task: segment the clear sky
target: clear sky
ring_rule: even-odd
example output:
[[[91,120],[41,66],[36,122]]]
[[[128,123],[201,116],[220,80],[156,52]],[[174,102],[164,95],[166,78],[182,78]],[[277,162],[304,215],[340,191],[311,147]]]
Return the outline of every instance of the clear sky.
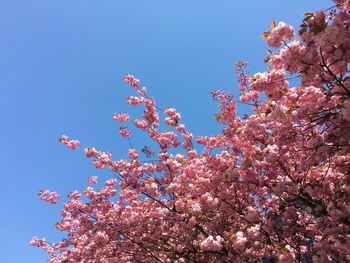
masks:
[[[86,176],[98,175],[105,179],[108,173],[94,170],[81,151],[71,151],[58,143],[57,139],[62,133],[81,140],[83,145],[96,146],[99,150],[112,151],[115,159],[126,157],[128,147],[127,142],[119,137],[117,123],[110,118],[114,112],[136,111],[125,103],[125,97],[134,93],[122,81],[123,74],[129,73],[139,77],[161,107],[173,106],[182,113],[183,121],[195,135],[210,135],[220,130],[213,117],[217,108],[209,94],[212,89],[222,89],[237,94],[237,83],[233,69],[234,62],[243,59],[248,61],[250,73],[266,70],[266,66],[262,61],[266,54],[266,44],[259,36],[264,31],[268,30],[270,19],[282,20],[297,27],[302,19],[305,12],[330,7],[333,2],[324,0],[265,0],[239,1],[179,0],[175,1],[153,0],[99,0],[0,0],[0,118],[1,122],[0,173],[2,184],[0,194],[0,226],[1,230],[0,247],[0,261],[8,263],[45,262],[48,257],[39,249],[33,248],[28,244],[33,235],[37,235],[53,241],[61,236],[54,228],[54,222],[59,219],[60,205],[53,206],[38,200],[36,193],[41,189],[55,190],[64,196],[73,190],[86,188]],[[135,148],[141,148],[146,144],[142,137],[133,139]]]

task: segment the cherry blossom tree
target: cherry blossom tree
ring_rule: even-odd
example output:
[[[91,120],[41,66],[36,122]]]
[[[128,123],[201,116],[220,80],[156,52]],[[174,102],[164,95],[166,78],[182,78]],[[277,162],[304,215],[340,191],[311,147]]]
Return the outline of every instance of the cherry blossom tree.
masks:
[[[268,71],[247,76],[245,62],[240,62],[235,66],[239,76],[240,102],[251,105],[252,113],[242,118],[236,115],[236,102],[233,95],[219,90],[211,92],[214,100],[218,102],[220,109],[216,116],[217,121],[223,125],[223,132],[212,136],[194,137],[181,121],[181,114],[174,108],[159,109],[137,78],[128,74],[123,78],[137,94],[127,98],[127,104],[144,107],[144,114],[137,120],[124,113],[116,113],[112,118],[120,123],[120,135],[131,141],[132,129],[140,129],[150,137],[150,146],[139,149],[130,148],[127,159],[114,160],[111,153],[98,150],[93,147],[85,147],[83,151],[97,169],[109,169],[114,176],[105,181],[103,188],[92,188],[98,177],[87,178],[90,185],[82,193],[72,192],[64,203],[61,211],[62,219],[56,223],[57,230],[67,233],[66,238],[56,243],[47,242],[45,238],[33,237],[31,244],[47,251],[50,257],[49,262],[259,262],[350,262],[350,77],[348,67],[350,59],[350,1],[335,0],[335,6],[330,9],[306,14],[297,34],[288,24],[271,22],[271,30],[261,35],[273,49],[265,60],[268,65]],[[46,190],[39,193],[42,200],[55,204],[60,197],[57,193]],[[81,143],[62,135],[59,142],[72,149],[79,149]],[[205,147],[200,153],[195,150],[196,143]],[[299,83],[294,86],[288,82],[292,79]]]

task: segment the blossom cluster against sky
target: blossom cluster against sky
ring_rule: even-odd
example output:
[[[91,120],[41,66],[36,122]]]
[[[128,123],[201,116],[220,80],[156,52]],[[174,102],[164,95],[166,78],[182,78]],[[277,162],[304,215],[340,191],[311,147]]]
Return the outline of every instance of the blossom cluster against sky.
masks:
[[[13,0],[0,2],[0,100],[0,111],[2,144],[0,151],[2,187],[0,197],[2,239],[0,243],[1,259],[5,262],[45,262],[46,254],[28,245],[33,235],[44,236],[51,240],[60,237],[51,222],[59,219],[59,208],[40,201],[36,194],[41,189],[57,190],[63,196],[74,190],[84,188],[86,177],[109,173],[94,170],[82,152],[69,151],[56,140],[62,133],[80,139],[84,146],[95,146],[102,150],[111,150],[115,159],[126,157],[129,144],[118,135],[118,128],[112,117],[114,112],[126,112],[141,113],[125,104],[125,97],[133,93],[122,81],[123,74],[130,73],[138,77],[156,99],[158,105],[175,107],[180,111],[189,130],[196,134],[206,135],[221,131],[213,117],[216,107],[209,94],[212,89],[238,90],[232,64],[241,59],[248,60],[250,73],[266,70],[262,59],[266,56],[266,45],[259,35],[268,29],[270,20],[283,21],[297,27],[302,19],[305,12],[329,7],[333,2],[324,0],[296,1],[279,1],[275,0],[257,1],[186,1],[182,0],[173,2],[156,0],[144,1],[123,1],[113,0],[99,1]],[[137,134],[132,139],[135,148],[140,148],[147,144]]]

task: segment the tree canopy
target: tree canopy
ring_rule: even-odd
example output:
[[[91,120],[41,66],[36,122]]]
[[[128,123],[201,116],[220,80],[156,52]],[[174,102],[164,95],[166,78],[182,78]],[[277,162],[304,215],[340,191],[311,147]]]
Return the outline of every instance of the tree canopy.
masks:
[[[249,76],[246,72],[246,62],[238,62],[236,68],[239,78],[240,102],[251,106],[252,114],[241,117],[236,115],[237,102],[232,94],[217,90],[212,92],[213,99],[218,102],[220,109],[216,116],[217,121],[223,125],[222,133],[210,136],[194,137],[182,122],[180,113],[174,108],[162,109],[156,106],[155,100],[133,75],[125,75],[124,80],[136,93],[126,99],[129,105],[144,107],[144,114],[133,121],[127,113],[116,113],[112,118],[120,123],[120,135],[131,142],[132,129],[140,129],[150,137],[150,145],[140,149],[130,147],[128,158],[114,161],[111,152],[103,152],[93,147],[85,147],[83,151],[97,169],[108,169],[114,174],[102,188],[92,188],[99,178],[90,176],[88,183],[92,185],[80,193],[76,191],[70,194],[61,211],[62,219],[56,223],[57,229],[67,233],[66,238],[56,243],[47,242],[45,238],[33,237],[31,244],[42,248],[50,254],[49,262],[254,262],[261,260],[283,262],[350,262],[350,78],[348,66],[350,59],[350,1],[336,0],[333,8],[307,13],[298,31],[283,22],[271,22],[271,30],[261,35],[273,50],[268,50],[268,71]],[[42,200],[55,204],[60,197],[57,193],[46,190],[39,193]],[[62,135],[60,142],[72,149],[79,149],[80,141]],[[203,145],[203,150],[196,150],[196,144]],[[299,83],[292,86],[291,79],[295,79]]]

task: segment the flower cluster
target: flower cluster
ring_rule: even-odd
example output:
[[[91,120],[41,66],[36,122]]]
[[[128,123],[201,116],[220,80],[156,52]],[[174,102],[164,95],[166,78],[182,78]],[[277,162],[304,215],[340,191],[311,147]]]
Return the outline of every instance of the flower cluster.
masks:
[[[46,191],[41,191],[37,194],[39,195],[41,200],[48,202],[52,204],[55,204],[56,203],[59,198],[60,200],[60,195],[57,194],[57,192],[52,192],[48,190],[44,190]]]
[[[128,114],[120,113],[116,113],[113,115],[113,119],[120,122],[127,122],[129,119],[130,118]]]
[[[233,94],[215,90],[212,95],[220,107],[215,119],[222,124],[222,132],[208,136],[197,137],[196,142],[202,146],[196,151],[192,133],[186,130],[178,110],[170,107],[159,111],[155,99],[146,95],[146,89],[140,87],[140,81],[131,74],[123,78],[139,95],[128,97],[127,104],[144,107],[143,115],[135,119],[126,114],[116,114],[112,117],[123,124],[129,120],[135,127],[120,126],[120,135],[128,138],[130,145],[127,158],[115,161],[110,152],[99,151],[92,147],[84,148],[85,155],[97,169],[109,169],[113,174],[103,181],[101,176],[88,178],[89,185],[83,191],[70,193],[61,210],[61,218],[55,228],[66,233],[66,238],[54,244],[34,236],[30,244],[44,249],[50,256],[49,263],[68,262],[175,262],[259,262],[268,260],[288,263],[299,262],[329,263],[334,262],[350,262],[350,173],[350,83],[349,72],[350,54],[349,1],[335,1],[338,10],[329,15],[324,11],[306,13],[297,39],[287,43],[294,35],[293,29],[284,23],[271,24],[272,31],[264,34],[268,44],[277,48],[284,42],[285,46],[273,52],[269,50],[269,70],[249,77],[245,69],[246,63],[240,62],[237,66],[241,102],[250,104],[252,113],[241,118],[236,114],[237,105]],[[136,127],[149,136],[150,146],[131,144],[131,130]],[[55,204],[60,197],[56,192],[40,191],[40,199]],[[75,150],[80,142],[62,135],[60,142]],[[288,82],[290,78],[295,78],[293,87]],[[148,159],[144,160],[140,150]],[[165,118],[160,121],[161,113]]]
[[[277,48],[282,45],[282,43],[286,40],[290,40],[294,35],[294,30],[292,26],[290,26],[283,22],[280,22],[277,27],[274,27],[271,32],[267,38],[267,42],[269,46]]]
[[[78,140],[70,140],[68,136],[64,135],[62,135],[59,139],[60,143],[64,144],[65,145],[69,148],[74,150],[79,147],[80,143],[80,141]]]

